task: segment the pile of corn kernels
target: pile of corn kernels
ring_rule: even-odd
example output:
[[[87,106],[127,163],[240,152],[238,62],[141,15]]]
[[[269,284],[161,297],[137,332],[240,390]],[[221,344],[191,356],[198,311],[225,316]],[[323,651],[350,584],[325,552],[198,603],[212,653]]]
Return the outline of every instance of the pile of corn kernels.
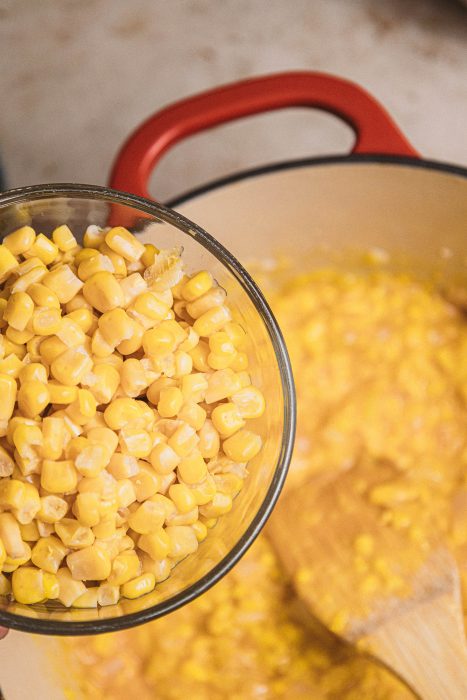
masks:
[[[57,598],[64,606],[93,607],[115,604],[121,597],[136,598],[153,590],[180,560],[195,552],[218,517],[228,513],[247,473],[246,464],[261,451],[261,437],[247,428],[247,421],[264,414],[264,397],[249,379],[245,330],[232,320],[225,293],[208,271],[185,275],[179,250],[160,251],[151,244],[143,244],[124,227],[102,229],[89,225],[81,247],[67,225],[55,228],[50,239],[26,225],[5,237],[0,247],[0,565],[0,593],[26,605]]]

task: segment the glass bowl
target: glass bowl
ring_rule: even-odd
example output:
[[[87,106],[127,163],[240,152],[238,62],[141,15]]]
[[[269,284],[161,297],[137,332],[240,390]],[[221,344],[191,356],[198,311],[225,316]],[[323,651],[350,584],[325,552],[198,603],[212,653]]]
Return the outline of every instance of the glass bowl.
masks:
[[[149,200],[97,186],[62,184],[54,184],[10,190],[0,195],[0,238],[22,225],[30,224],[39,232],[49,235],[58,224],[67,223],[79,241],[89,224],[127,226],[145,242],[152,242],[160,248],[184,247],[183,257],[187,270],[208,269],[228,294],[228,301],[234,317],[248,331],[252,381],[261,388],[268,408],[253,428],[263,436],[264,448],[249,465],[249,474],[231,512],[220,519],[196,553],[178,564],[167,580],[157,585],[154,591],[136,600],[123,599],[116,605],[94,609],[70,609],[55,601],[25,606],[0,596],[0,625],[35,633],[59,635],[91,634],[119,630],[145,622],[169,613],[203,593],[229,571],[252,543],[263,527],[280,493],[292,454],[295,425],[295,396],[289,359],[280,330],[261,292],[239,262],[217,241],[202,229],[176,212]],[[262,251],[252,251],[253,255],[260,256]]]

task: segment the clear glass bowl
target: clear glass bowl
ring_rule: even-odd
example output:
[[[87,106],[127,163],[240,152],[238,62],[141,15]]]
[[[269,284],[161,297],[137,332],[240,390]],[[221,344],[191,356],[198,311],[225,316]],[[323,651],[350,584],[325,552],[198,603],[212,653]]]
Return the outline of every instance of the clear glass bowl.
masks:
[[[255,427],[264,438],[264,448],[249,466],[249,475],[229,514],[222,517],[195,554],[180,563],[167,580],[157,585],[154,591],[136,600],[123,600],[117,605],[95,609],[68,609],[55,601],[27,606],[0,597],[0,625],[35,633],[62,635],[87,634],[120,630],[165,615],[200,595],[227,573],[252,543],[264,525],[278,497],[286,475],[292,452],[295,427],[295,397],[290,363],[280,330],[261,292],[239,262],[215,239],[199,227],[174,211],[148,200],[102,187],[64,184],[27,187],[0,194],[0,238],[22,225],[30,224],[39,232],[49,235],[57,224],[67,223],[80,240],[88,224],[127,226],[145,242],[154,242],[160,249],[183,245],[183,257],[188,270],[208,269],[227,292],[229,304],[234,316],[248,332],[250,343],[249,351],[253,380],[263,390],[268,408]],[[252,249],[253,256],[262,254]]]

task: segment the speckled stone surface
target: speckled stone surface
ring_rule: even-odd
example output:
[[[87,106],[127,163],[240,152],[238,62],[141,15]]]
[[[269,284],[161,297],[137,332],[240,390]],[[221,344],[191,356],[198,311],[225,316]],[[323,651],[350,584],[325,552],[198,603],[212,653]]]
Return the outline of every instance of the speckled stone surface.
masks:
[[[179,98],[232,80],[278,71],[302,69],[332,72],[359,82],[383,102],[415,146],[426,157],[467,165],[467,9],[453,0],[193,0],[0,0],[0,89],[3,101],[0,111],[0,153],[10,187],[56,180],[105,184],[114,154],[131,130],[154,111]],[[353,136],[336,118],[318,112],[299,109],[256,118],[203,135],[175,148],[161,163],[151,188],[163,200],[207,180],[247,167],[284,159],[349,150]]]

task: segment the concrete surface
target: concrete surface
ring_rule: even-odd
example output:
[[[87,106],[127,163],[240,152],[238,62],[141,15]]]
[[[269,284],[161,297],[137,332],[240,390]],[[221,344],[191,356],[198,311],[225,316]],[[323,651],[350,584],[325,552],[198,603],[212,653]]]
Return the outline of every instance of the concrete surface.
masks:
[[[258,74],[299,69],[333,72],[361,83],[382,101],[421,153],[431,158],[467,165],[467,9],[453,0],[0,0],[0,95],[0,152],[10,187],[57,180],[104,184],[114,155],[128,133],[152,112],[179,98],[230,81]],[[290,110],[219,129],[177,147],[161,163],[151,188],[163,200],[209,179],[253,165],[312,154],[348,151],[353,134],[336,119],[317,112]]]

